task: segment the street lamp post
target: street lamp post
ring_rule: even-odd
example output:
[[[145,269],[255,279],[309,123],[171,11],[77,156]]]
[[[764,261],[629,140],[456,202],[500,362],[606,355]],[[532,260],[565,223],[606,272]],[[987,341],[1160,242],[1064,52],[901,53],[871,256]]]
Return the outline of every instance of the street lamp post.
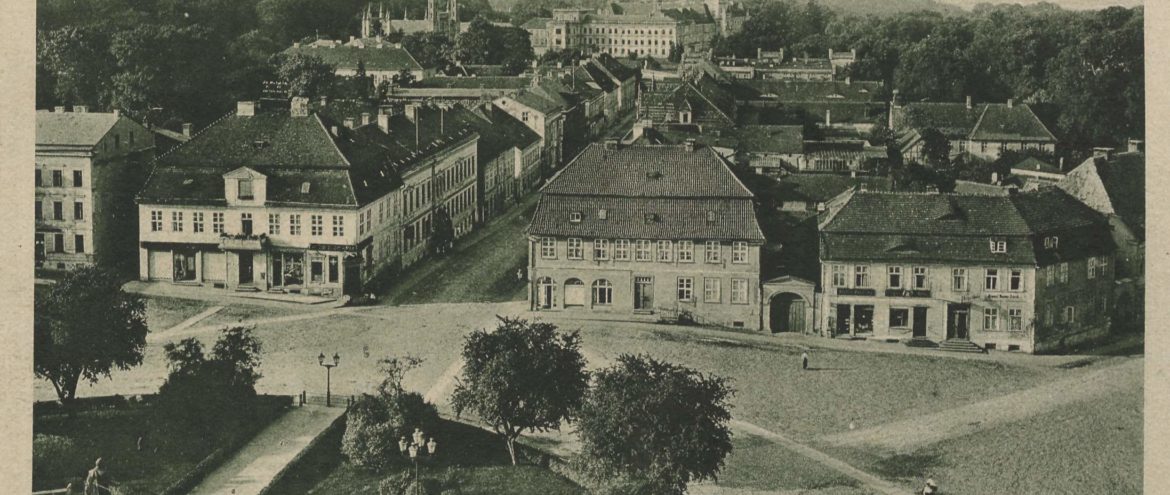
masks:
[[[435,454],[437,449],[437,443],[433,437],[427,439],[424,433],[419,428],[415,428],[415,430],[410,437],[405,436],[401,437],[398,443],[400,451],[404,456],[408,456],[414,465],[414,484],[416,492],[422,488],[419,482],[419,460],[421,456],[425,455],[432,458]]]
[[[336,352],[332,357],[332,364],[325,362],[326,356],[321,352],[318,357],[319,364],[327,369],[327,382],[326,405],[327,407],[331,407],[331,369],[339,365],[340,357]]]

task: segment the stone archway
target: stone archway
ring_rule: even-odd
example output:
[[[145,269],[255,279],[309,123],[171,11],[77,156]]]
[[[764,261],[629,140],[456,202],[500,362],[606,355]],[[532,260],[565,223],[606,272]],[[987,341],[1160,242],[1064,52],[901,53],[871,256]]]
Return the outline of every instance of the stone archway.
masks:
[[[763,305],[761,313],[761,327],[764,331],[775,334],[780,333],[796,333],[809,334],[814,333],[815,323],[815,284],[810,281],[790,276],[783,276],[763,282],[761,298]]]
[[[791,332],[802,333],[806,331],[809,305],[800,295],[788,292],[774,294],[770,302],[769,321],[768,327],[772,333]]]

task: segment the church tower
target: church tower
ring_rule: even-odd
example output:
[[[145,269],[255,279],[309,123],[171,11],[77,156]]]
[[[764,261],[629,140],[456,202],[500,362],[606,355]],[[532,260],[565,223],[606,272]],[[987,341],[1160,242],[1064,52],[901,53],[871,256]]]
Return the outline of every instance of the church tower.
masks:
[[[371,36],[372,26],[372,17],[371,6],[367,3],[367,8],[363,14],[361,22],[361,38],[368,38]]]
[[[458,0],[448,0],[448,22],[450,26],[450,31],[453,35],[459,33],[459,29]]]

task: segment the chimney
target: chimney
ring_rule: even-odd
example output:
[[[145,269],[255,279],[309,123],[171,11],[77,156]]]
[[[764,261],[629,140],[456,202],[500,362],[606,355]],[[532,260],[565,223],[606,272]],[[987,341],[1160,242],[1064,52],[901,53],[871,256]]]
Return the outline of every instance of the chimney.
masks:
[[[846,76],[845,80],[845,84],[848,86],[852,85],[851,84],[851,76]]]
[[[1059,159],[1058,164],[1059,170],[1063,172],[1064,170],[1064,161],[1065,159],[1062,155]]]
[[[87,106],[83,105],[74,105],[72,110],[76,113],[87,113]]]
[[[377,116],[377,124],[379,128],[383,133],[389,134],[390,130],[389,128],[390,114],[380,113]]]
[[[418,103],[412,103],[405,105],[404,110],[405,116],[412,122],[416,122],[416,120],[420,106]]]
[[[1127,141],[1127,152],[1144,152],[1144,140],[1139,139],[1129,138]]]
[[[117,117],[121,115],[120,110],[118,109],[113,109],[112,112],[115,117]]]
[[[301,44],[299,41],[295,41],[293,46],[295,47],[293,48],[298,48],[302,45]]]
[[[1013,98],[1009,98],[1007,101],[1007,107],[1009,108],[1013,108],[1014,106],[1014,100]]]
[[[854,59],[856,59],[857,55],[856,53],[856,49],[851,49],[851,57]]]
[[[237,104],[237,116],[254,116],[256,111],[256,106],[257,106],[255,101],[239,101]]]
[[[309,114],[309,98],[302,96],[296,96],[291,99],[290,108],[290,117],[307,117]]]
[[[968,95],[966,97],[966,108],[969,110],[973,108],[973,101],[972,96]]]
[[[686,151],[691,152],[695,151],[697,148],[697,143],[695,138],[689,138],[685,140],[684,148],[685,146]]]
[[[335,137],[339,136],[339,130],[337,126],[333,125],[330,129],[332,135]]]
[[[631,141],[635,141],[641,138],[644,134],[645,129],[652,128],[653,124],[651,119],[643,119],[634,123],[632,131]]]
[[[615,138],[608,138],[604,140],[604,149],[609,150],[614,150],[618,149],[620,145],[620,141]]]
[[[827,127],[831,127],[832,123],[831,118],[831,109],[826,109],[825,114],[825,126]]]
[[[1093,156],[1109,160],[1112,156],[1114,149],[1110,147],[1093,147]]]
[[[66,113],[66,107],[64,106],[55,106],[54,108],[54,112],[57,113]]]
[[[363,112],[361,115],[361,126],[365,126],[371,123],[371,114],[367,112]]]
[[[352,42],[355,40],[355,36],[351,35],[349,37],[349,41]]]
[[[183,123],[182,126],[182,134],[186,137],[191,137],[192,133],[192,124],[190,123]]]
[[[757,50],[757,59],[762,59],[763,57],[762,52],[762,48],[758,47]]]
[[[991,183],[995,185],[1000,185],[999,177],[997,172],[992,172],[991,177]]]
[[[850,173],[850,177],[853,178],[857,178],[857,171],[855,170],[851,170]],[[859,184],[859,188],[860,190],[864,190],[864,184]]]
[[[355,126],[355,119],[351,117],[348,117],[344,119],[344,126],[348,129],[353,129]]]
[[[833,58],[834,50],[830,48],[828,51],[828,58],[831,60]]]
[[[319,107],[323,108],[327,106],[328,101],[328,97],[325,95],[321,95],[319,98]]]

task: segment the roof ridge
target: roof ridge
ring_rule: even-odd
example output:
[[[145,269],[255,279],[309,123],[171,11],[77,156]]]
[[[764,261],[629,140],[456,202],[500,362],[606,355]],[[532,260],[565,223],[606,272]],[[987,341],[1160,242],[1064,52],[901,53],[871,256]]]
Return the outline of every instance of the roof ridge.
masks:
[[[193,133],[190,138],[186,141],[181,142],[160,155],[156,156],[151,163],[153,165],[160,161],[163,158],[175,152],[179,149],[185,146],[210,129],[229,117],[237,114],[238,110],[232,110],[212,122],[203,128]]]
[[[985,105],[976,122],[972,127],[967,136],[970,140],[977,133],[983,121],[983,119],[991,105]]]

